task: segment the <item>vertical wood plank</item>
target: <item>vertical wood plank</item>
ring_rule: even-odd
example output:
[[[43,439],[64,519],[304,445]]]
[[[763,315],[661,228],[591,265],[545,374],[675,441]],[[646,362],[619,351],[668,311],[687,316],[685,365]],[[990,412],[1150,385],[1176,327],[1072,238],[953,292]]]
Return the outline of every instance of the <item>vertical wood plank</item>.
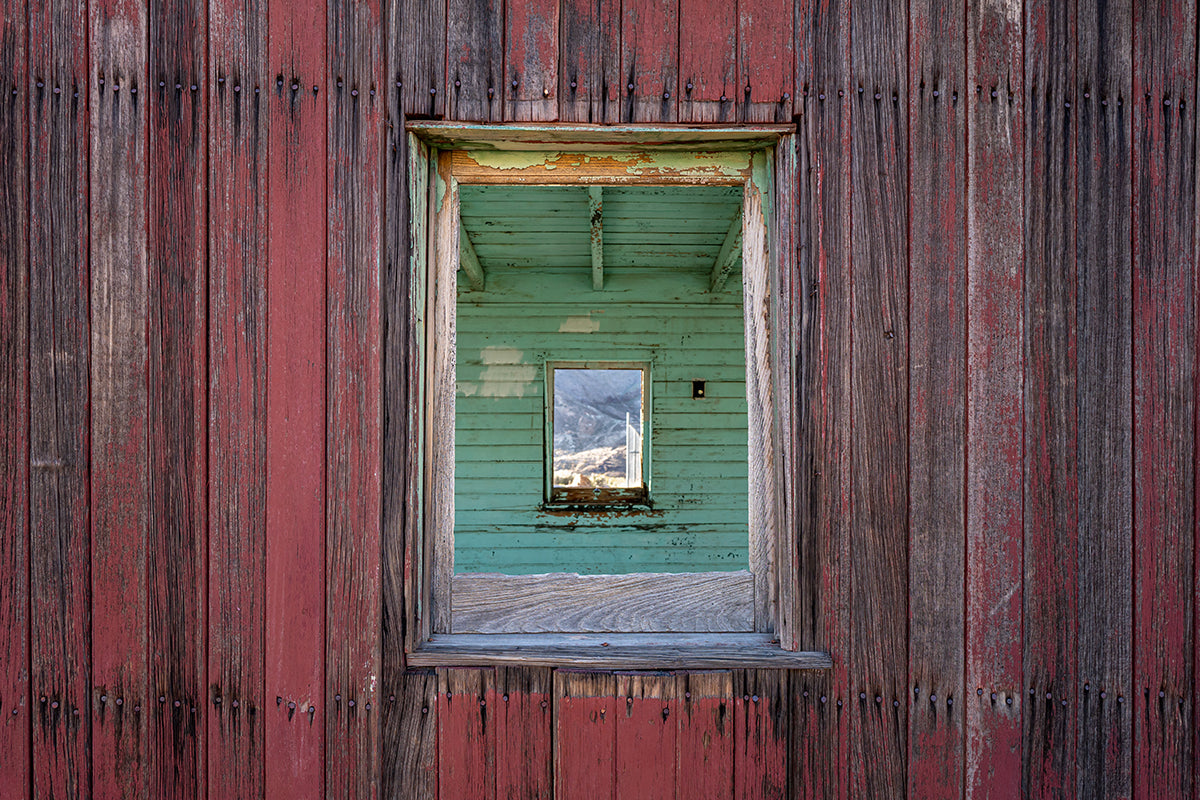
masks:
[[[1023,685],[1028,693],[1023,713],[1022,793],[1028,797],[1061,797],[1075,788],[1075,770],[1078,604],[1076,559],[1062,556],[1076,553],[1078,539],[1076,274],[1076,156],[1077,116],[1082,92],[1076,92],[1075,48],[1077,27],[1074,3],[1037,2],[1026,5],[1024,44],[1027,59],[1022,92],[1025,101],[1025,370],[1024,536]]]
[[[328,332],[326,455],[326,708],[326,797],[364,797],[377,791],[380,708],[377,681],[380,670],[380,563],[382,391],[380,340],[381,336],[381,136],[385,100],[378,90],[383,79],[382,10],[379,0],[334,0],[329,5],[328,172],[326,327]]]
[[[676,754],[677,800],[732,800],[734,787],[735,702],[733,692],[733,672],[698,672],[679,675],[677,691],[678,725]]]
[[[93,678],[97,693],[124,703],[96,701],[92,720],[92,790],[97,797],[148,797],[147,773],[152,753],[148,751],[147,618],[147,557],[149,514],[148,390],[147,385],[148,331],[147,174],[148,102],[146,9],[137,3],[112,0],[90,5],[91,116],[90,249],[92,339],[91,388],[92,617],[91,638]]]
[[[405,115],[439,117],[445,112],[446,38],[446,0],[388,0],[390,10],[389,45],[396,54],[389,76],[401,96],[400,107]]]
[[[803,106],[798,142],[798,241],[801,259],[795,282],[798,325],[796,364],[797,408],[796,483],[799,561],[802,591],[806,592],[795,623],[799,641],[830,650],[835,666],[828,672],[800,674],[800,690],[793,693],[796,742],[791,788],[798,797],[845,797],[848,793],[849,711],[837,700],[845,696],[853,655],[849,647],[852,405],[851,392],[852,292],[850,237],[851,164],[850,27],[848,0],[824,2],[801,0],[795,8],[797,87]]]
[[[321,93],[331,91],[326,79],[326,3],[272,3],[268,7],[268,83],[261,88],[267,99],[272,146],[268,150],[268,212],[267,453],[265,692],[266,791],[268,796],[324,797],[325,708],[325,597],[326,275],[326,157],[327,101]]]
[[[678,0],[634,0],[622,4],[620,78],[624,85],[620,89],[622,122],[672,122],[677,120],[678,100],[679,36]]]
[[[1079,797],[1129,797],[1131,792],[1132,704],[1118,700],[1130,697],[1133,637],[1131,576],[1133,510],[1131,224],[1132,2],[1078,3],[1078,55],[1076,100],[1078,109],[1076,230],[1078,407],[1077,426],[1078,487],[1078,626],[1076,790]]]
[[[509,121],[555,121],[558,117],[559,77],[558,73],[560,20],[558,0],[508,0],[505,5],[505,34],[504,77],[508,84],[505,89],[504,120]]]
[[[908,350],[906,221],[907,217],[907,20],[904,6],[880,0],[852,4],[850,37],[854,79],[852,104],[853,138],[852,177],[853,347],[853,520],[850,567],[851,593],[851,708],[850,793],[865,796],[898,796],[904,792],[908,704],[892,705],[905,694],[907,655],[908,536],[907,525]]]
[[[793,4],[782,0],[737,0],[737,85],[739,108],[738,119],[745,123],[764,122],[791,123],[795,90]]]
[[[90,620],[74,610],[90,608],[89,421],[90,303],[88,190],[89,154],[87,10],[75,5],[44,3],[29,7],[29,83],[17,93],[27,101],[29,126],[28,325],[29,414],[28,421],[30,703],[32,796],[85,797],[90,795],[91,728]]]
[[[503,63],[504,51],[504,0],[447,0],[446,47],[446,70],[447,114],[453,120],[487,122],[501,120],[504,99],[510,91],[518,90],[505,80]]]
[[[1195,110],[1182,106],[1195,98],[1196,7],[1192,1],[1135,3],[1133,14],[1133,431],[1134,475],[1133,580],[1133,698],[1133,795],[1143,797],[1186,797],[1192,794],[1194,745],[1191,733],[1195,652],[1193,639],[1195,531],[1196,330],[1195,275]]]
[[[559,117],[562,122],[612,123],[618,121],[624,82],[620,75],[621,5],[619,0],[561,0],[560,68]]]
[[[676,777],[677,705],[675,698],[676,679],[673,675],[650,673],[616,675],[616,766],[615,791],[618,798],[637,796],[646,800],[672,800],[675,796]]]
[[[505,800],[516,800],[551,797],[553,788],[552,753],[552,717],[553,671],[546,668],[499,667],[496,671],[497,718],[496,723],[496,797]]]
[[[909,592],[908,715],[908,793],[914,798],[960,798],[963,784],[964,544],[964,399],[966,382],[965,223],[965,117],[963,113],[965,8],[960,1],[916,0],[911,4],[908,100],[911,151],[909,197],[910,416],[909,457]]]
[[[212,91],[209,107],[209,310],[208,591],[208,680],[197,708],[207,708],[208,794],[213,798],[262,797],[265,790],[264,676],[266,517],[267,261],[267,101],[261,91],[267,87],[267,5],[257,0],[215,0],[210,5],[209,72]]]
[[[29,135],[28,8],[25,0],[8,0],[0,6],[0,114],[0,451],[7,455],[0,463],[0,630],[7,632],[0,650],[0,773],[8,777],[0,788],[0,800],[22,798],[32,794],[31,754],[30,641],[29,415],[30,409],[29,371]]]
[[[415,800],[431,800],[436,796],[437,764],[437,730],[436,717],[438,686],[437,675],[431,671],[415,671],[400,675],[392,685],[397,687],[397,693],[388,697],[382,721],[384,747],[381,754],[382,776],[380,797],[411,798]]]
[[[206,544],[207,284],[207,7],[198,0],[155,0],[148,5],[149,48],[149,199],[156,216],[149,229],[148,305],[150,309],[148,337],[150,538],[147,549],[149,681],[149,794],[154,797],[207,797],[204,725],[206,685]]]
[[[738,9],[736,3],[713,3],[702,0],[679,0],[679,82],[680,86],[679,121],[690,123],[728,123],[735,119],[738,100],[738,57],[737,48],[738,26]]]
[[[1021,770],[1022,657],[1021,648],[1022,510],[1023,248],[1023,214],[1022,19],[1011,7],[971,1],[967,9],[968,154],[967,261],[967,531],[966,686],[977,693],[967,704],[968,733],[966,760],[968,796],[1009,797],[1019,794]]]
[[[489,800],[496,797],[496,771],[495,767],[497,727],[495,676],[494,669],[447,668],[437,670],[438,678],[437,714],[438,796],[444,800],[468,797]]]
[[[789,760],[790,714],[790,674],[782,670],[744,670],[734,675],[734,796],[740,800],[764,800],[789,797]]]
[[[554,676],[554,796],[560,800],[615,800],[616,734],[618,712],[615,680],[613,674],[597,674],[557,670]]]

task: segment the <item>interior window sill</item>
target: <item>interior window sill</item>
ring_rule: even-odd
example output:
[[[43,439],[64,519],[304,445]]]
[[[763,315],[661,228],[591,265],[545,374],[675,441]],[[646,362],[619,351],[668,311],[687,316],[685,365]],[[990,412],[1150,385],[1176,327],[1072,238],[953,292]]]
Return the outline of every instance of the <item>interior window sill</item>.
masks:
[[[774,668],[821,670],[832,668],[832,657],[823,651],[783,651],[769,634],[751,633],[678,633],[666,634],[603,633],[599,634],[435,634],[407,656],[411,666],[489,666],[508,665],[613,669],[685,669]]]

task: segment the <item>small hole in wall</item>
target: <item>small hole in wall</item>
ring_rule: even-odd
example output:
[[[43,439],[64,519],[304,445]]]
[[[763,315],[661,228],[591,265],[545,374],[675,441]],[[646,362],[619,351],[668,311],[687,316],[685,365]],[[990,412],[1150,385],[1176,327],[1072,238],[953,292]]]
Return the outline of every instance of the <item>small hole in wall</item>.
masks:
[[[692,380],[692,395],[693,399],[703,399],[706,395],[706,382],[703,380]]]

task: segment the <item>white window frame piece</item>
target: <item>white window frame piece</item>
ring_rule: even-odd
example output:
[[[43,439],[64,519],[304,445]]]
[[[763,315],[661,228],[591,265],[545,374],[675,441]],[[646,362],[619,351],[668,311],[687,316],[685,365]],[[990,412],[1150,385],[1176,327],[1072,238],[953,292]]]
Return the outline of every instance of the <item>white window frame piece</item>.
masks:
[[[585,126],[519,127],[432,123],[409,123],[409,183],[412,214],[409,325],[414,334],[408,367],[416,399],[409,411],[411,428],[406,530],[386,533],[405,536],[406,650],[412,666],[506,664],[588,667],[602,669],[748,667],[829,668],[829,654],[802,650],[794,626],[801,591],[793,520],[794,389],[791,380],[793,337],[790,270],[779,269],[779,253],[792,251],[795,173],[794,131],[791,127],[614,129]],[[482,576],[453,574],[456,278],[459,267],[459,183],[548,185],[735,185],[743,187],[742,250],[749,442],[749,572],[602,576]],[[476,612],[466,634],[460,629],[471,608]],[[728,610],[749,595],[750,608]],[[548,619],[544,632],[533,620]]]

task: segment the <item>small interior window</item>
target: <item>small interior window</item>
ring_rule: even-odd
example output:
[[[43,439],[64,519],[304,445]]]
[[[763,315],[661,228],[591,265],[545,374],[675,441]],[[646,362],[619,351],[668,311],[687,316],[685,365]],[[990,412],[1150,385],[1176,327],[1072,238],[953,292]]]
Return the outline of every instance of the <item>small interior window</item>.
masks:
[[[595,366],[588,364],[552,364],[548,365],[550,406],[549,413],[550,501],[584,505],[643,501],[647,499],[644,452],[647,388],[646,367],[638,365]]]

